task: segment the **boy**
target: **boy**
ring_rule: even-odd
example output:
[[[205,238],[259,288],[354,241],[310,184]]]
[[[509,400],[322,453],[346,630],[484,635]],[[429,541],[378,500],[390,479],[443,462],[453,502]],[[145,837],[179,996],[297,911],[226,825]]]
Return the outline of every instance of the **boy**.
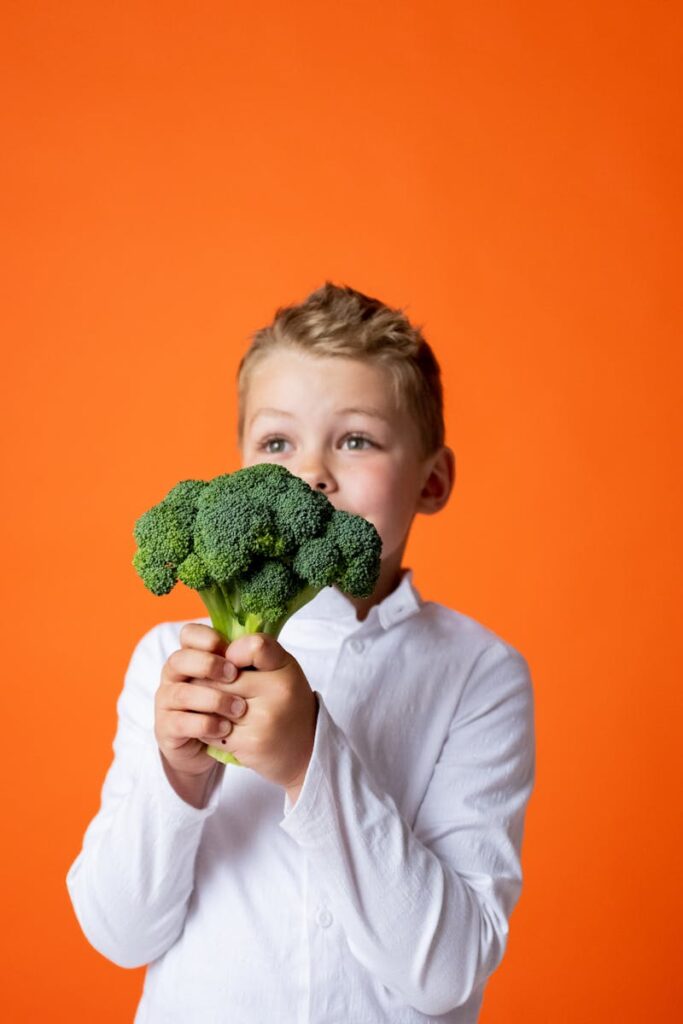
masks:
[[[87,937],[104,955],[124,966],[150,964],[136,1022],[237,1022],[412,1023],[436,1018],[451,1024],[474,1024],[486,981],[503,956],[510,914],[520,893],[520,838],[534,770],[532,693],[526,662],[515,650],[472,619],[421,599],[401,563],[413,517],[442,509],[454,482],[454,457],[444,443],[441,388],[437,363],[422,336],[401,313],[353,290],[326,284],[300,305],[279,310],[272,325],[257,333],[239,371],[240,437],[244,465],[277,461],[326,494],[334,505],[372,520],[383,540],[382,570],[376,592],[366,601],[352,601],[329,587],[288,621],[279,639],[243,636],[228,647],[208,624],[166,623],[150,631],[135,650],[120,700],[114,762],[104,784],[102,804],[67,880],[76,912]],[[244,767],[222,767],[203,752],[208,741],[233,752]]]

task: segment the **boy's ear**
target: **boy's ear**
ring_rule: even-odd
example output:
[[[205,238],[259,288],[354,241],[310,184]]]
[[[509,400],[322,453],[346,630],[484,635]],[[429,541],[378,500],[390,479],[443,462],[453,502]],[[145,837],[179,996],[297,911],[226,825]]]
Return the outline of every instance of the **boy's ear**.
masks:
[[[454,485],[456,476],[456,467],[454,451],[445,445],[428,460],[426,467],[427,475],[418,502],[417,511],[426,514],[433,514],[439,511],[446,505]]]

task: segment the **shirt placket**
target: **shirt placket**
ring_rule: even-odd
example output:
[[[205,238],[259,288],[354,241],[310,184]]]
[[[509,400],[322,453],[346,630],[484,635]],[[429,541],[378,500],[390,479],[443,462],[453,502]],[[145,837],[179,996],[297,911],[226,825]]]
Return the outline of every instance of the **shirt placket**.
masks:
[[[343,945],[344,940],[339,923],[325,895],[311,881],[310,871],[307,897],[307,920],[309,959],[309,1001],[308,1024],[348,1024],[347,984],[345,979]]]

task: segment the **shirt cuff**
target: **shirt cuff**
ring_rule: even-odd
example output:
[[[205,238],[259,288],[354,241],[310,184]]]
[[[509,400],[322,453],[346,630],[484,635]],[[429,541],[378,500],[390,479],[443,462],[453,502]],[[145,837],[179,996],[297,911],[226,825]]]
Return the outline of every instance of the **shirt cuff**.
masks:
[[[319,707],[312,754],[300,793],[295,805],[285,795],[284,817],[280,822],[280,827],[287,833],[301,846],[314,846],[321,842],[333,831],[334,821],[330,814],[328,802],[325,798],[327,790],[324,765],[328,757],[333,756],[335,726],[320,694],[315,692]]]

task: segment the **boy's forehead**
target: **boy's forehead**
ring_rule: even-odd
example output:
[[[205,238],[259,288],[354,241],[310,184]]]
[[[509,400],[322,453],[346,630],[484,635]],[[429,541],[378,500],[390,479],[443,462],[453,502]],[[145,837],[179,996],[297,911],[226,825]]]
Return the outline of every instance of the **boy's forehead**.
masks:
[[[357,412],[384,419],[395,411],[395,394],[391,376],[387,369],[375,363],[346,356],[320,356],[294,350],[276,350],[261,360],[251,373],[244,396],[251,413],[273,411],[285,412],[300,405],[301,401],[318,401],[335,407],[335,411],[348,413]]]

